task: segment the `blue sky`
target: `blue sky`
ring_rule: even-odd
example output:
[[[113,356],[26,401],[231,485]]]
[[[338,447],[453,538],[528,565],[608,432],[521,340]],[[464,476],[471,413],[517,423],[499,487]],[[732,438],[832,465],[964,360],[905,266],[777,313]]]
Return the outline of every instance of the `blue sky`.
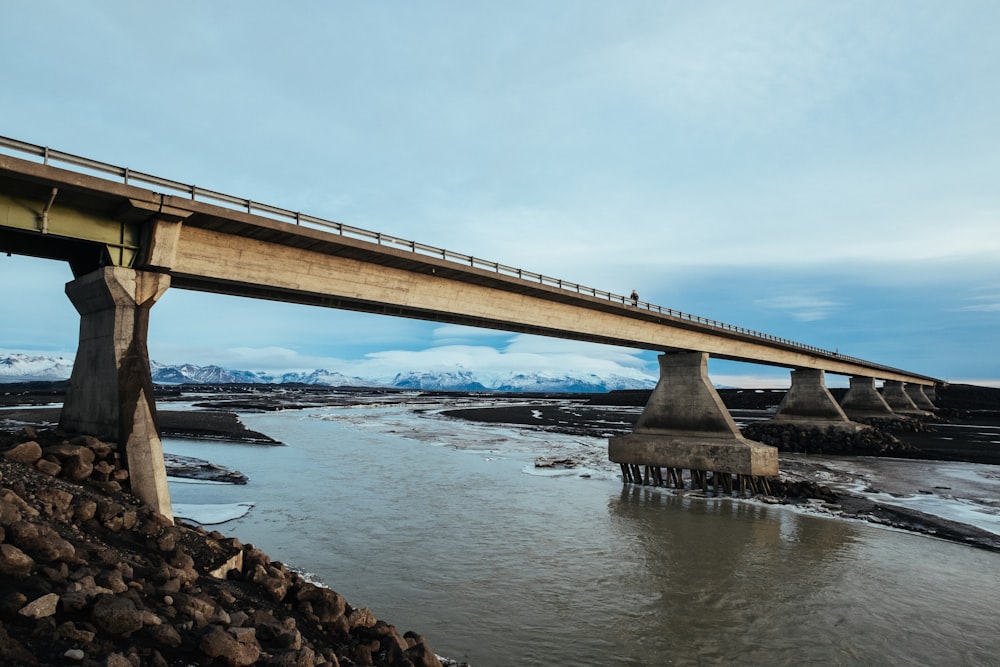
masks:
[[[1000,383],[1000,38],[1000,3],[989,1],[921,2],[738,1],[522,2],[170,2],[34,0],[0,5],[6,35],[0,46],[5,71],[0,121],[2,135],[620,293],[636,288],[644,300],[955,382]],[[528,371],[654,374],[655,354],[375,316],[169,290],[153,311],[148,347],[157,361],[207,363],[256,370],[324,368],[360,374],[462,367],[487,372]],[[0,257],[0,350],[73,354],[77,315],[62,292],[69,268],[40,260]],[[712,380],[737,386],[788,384],[786,370],[713,361]]]

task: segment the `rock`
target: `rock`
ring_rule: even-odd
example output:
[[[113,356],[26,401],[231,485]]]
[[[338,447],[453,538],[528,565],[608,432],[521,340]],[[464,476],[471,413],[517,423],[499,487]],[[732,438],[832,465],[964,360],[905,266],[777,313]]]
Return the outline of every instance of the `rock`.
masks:
[[[10,636],[4,627],[0,624],[0,659],[3,659],[5,663],[20,665],[39,665],[38,659],[20,641],[15,638]]]
[[[0,574],[8,575],[23,576],[30,574],[34,564],[34,560],[15,545],[5,543],[0,545]]]
[[[90,477],[93,471],[93,464],[78,456],[73,456],[62,459],[62,475],[65,477],[74,481],[81,481]]]
[[[113,446],[98,439],[92,436],[86,435],[82,435],[74,438],[70,441],[70,445],[82,446],[92,451],[96,459],[106,459],[114,450]]]
[[[409,647],[404,653],[406,658],[413,663],[414,667],[442,667],[442,666],[436,655],[427,647],[425,643],[421,642]]]
[[[105,664],[106,667],[137,667],[138,663],[135,663],[126,656],[119,653],[113,653],[108,655]]]
[[[281,602],[284,598],[291,586],[291,582],[283,574],[279,569],[271,565],[258,565],[252,569],[251,581],[261,586],[267,590],[275,602]]]
[[[360,627],[367,628],[374,626],[377,621],[370,610],[366,608],[359,608],[351,611],[348,617],[348,625],[352,631]]]
[[[229,627],[228,631],[238,642],[250,644],[257,641],[256,634],[256,629],[251,627],[247,628],[241,627]]]
[[[124,592],[128,590],[128,586],[124,582],[121,571],[115,570],[110,570],[99,575],[95,580],[97,584],[109,590],[115,594]]]
[[[344,599],[338,594],[330,589],[309,584],[305,584],[297,593],[297,599],[301,602],[308,602],[313,612],[320,623],[331,622],[344,615],[346,607]]]
[[[43,511],[48,516],[64,522],[68,517],[68,510],[74,498],[72,494],[52,487],[47,487],[38,491],[35,498],[42,503]]]
[[[198,645],[200,650],[208,657],[219,660],[231,667],[244,667],[254,664],[260,656],[260,647],[255,643],[244,643],[239,641],[234,637],[220,628],[212,626],[203,636]]]
[[[43,458],[35,462],[35,467],[44,473],[52,477],[57,477],[62,471],[62,467],[57,463]]]
[[[57,636],[75,642],[86,644],[91,643],[94,639],[96,633],[89,631],[80,629],[75,625],[73,621],[68,621],[60,625],[56,630]]]
[[[18,463],[30,465],[42,458],[42,449],[38,442],[33,441],[24,442],[17,445],[3,454],[4,458]]]
[[[83,523],[94,518],[96,514],[97,504],[95,501],[89,500],[81,500],[74,504],[73,511],[73,519],[75,523]]]
[[[123,596],[102,594],[95,601],[91,616],[93,623],[101,630],[113,635],[128,636],[142,627],[142,616],[132,600]]]
[[[193,620],[198,627],[203,627],[209,624],[209,619],[214,615],[216,608],[215,603],[210,599],[181,594],[175,595],[175,602],[174,607],[183,615]]]
[[[144,631],[151,639],[161,645],[172,648],[180,646],[182,642],[181,636],[177,629],[172,625],[165,623],[159,625],[148,627]]]
[[[95,459],[95,454],[93,450],[86,446],[64,442],[60,444],[47,447],[43,450],[46,457],[59,462],[62,467],[62,476],[75,481],[79,481],[89,478],[92,472]]]
[[[94,451],[87,447],[82,445],[76,445],[68,443],[64,443],[53,446],[45,447],[44,454],[54,456],[60,460],[64,460],[76,457],[89,464],[93,464],[95,457]]]
[[[68,660],[76,662],[82,662],[85,656],[85,652],[80,649],[69,649],[64,653],[64,657]]]
[[[94,464],[92,473],[98,476],[101,481],[108,481],[115,468],[106,461],[102,460]]]
[[[15,522],[19,521],[24,517],[37,517],[40,512],[23,500],[20,496],[11,489],[4,488],[0,488],[0,525],[7,526]]]
[[[25,617],[37,620],[51,616],[55,614],[59,599],[59,595],[55,593],[49,593],[31,602],[21,609],[18,613]]]
[[[30,523],[22,521],[12,524],[9,528],[10,534],[7,540],[16,545],[36,559],[45,562],[75,561],[75,549],[72,544],[61,537],[54,529],[47,525]]]

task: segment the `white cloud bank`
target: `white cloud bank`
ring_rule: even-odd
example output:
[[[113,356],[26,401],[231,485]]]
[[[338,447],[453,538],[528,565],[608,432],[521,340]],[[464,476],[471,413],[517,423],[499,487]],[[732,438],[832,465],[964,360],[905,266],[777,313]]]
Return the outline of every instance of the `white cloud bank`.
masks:
[[[164,363],[193,363],[197,365],[217,365],[231,369],[276,373],[293,371],[304,372],[321,369],[361,378],[387,380],[399,373],[467,370],[483,376],[503,377],[511,374],[528,372],[550,375],[554,377],[596,375],[600,377],[616,376],[655,381],[657,374],[655,360],[650,361],[649,354],[639,350],[522,335],[511,335],[506,343],[497,347],[453,342],[470,338],[496,336],[496,332],[483,331],[462,327],[440,327],[435,331],[434,346],[413,350],[393,349],[370,352],[358,358],[346,358],[303,355],[292,349],[278,346],[218,348],[196,350],[189,347],[162,347],[149,353],[155,358],[158,353],[168,355],[189,354],[189,358],[156,359]]]

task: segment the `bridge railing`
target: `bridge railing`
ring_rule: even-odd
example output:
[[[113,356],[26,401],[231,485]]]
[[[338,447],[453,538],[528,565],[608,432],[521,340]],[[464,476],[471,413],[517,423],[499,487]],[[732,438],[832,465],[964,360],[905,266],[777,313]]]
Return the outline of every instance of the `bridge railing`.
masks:
[[[863,365],[874,369],[897,370],[864,360],[746,328],[732,325],[642,301],[634,302],[628,297],[476,257],[365,229],[344,224],[235,196],[44,147],[0,136],[0,149],[19,157],[26,155],[41,159],[42,163],[121,182],[128,185],[144,185],[165,190],[164,194],[180,195],[190,199],[302,226],[308,226],[347,237],[492,272],[530,282],[605,300],[677,320],[681,320],[770,342],[796,349]]]

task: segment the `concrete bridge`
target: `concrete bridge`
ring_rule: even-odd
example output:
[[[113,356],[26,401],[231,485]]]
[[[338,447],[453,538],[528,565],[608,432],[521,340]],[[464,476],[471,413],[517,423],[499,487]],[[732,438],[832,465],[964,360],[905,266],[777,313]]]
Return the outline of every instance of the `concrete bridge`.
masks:
[[[134,493],[168,517],[171,511],[153,398],[146,339],[150,309],[169,287],[414,318],[660,351],[660,380],[633,433],[610,439],[609,454],[629,480],[640,465],[764,477],[778,474],[776,449],[743,439],[706,374],[709,357],[791,368],[791,386],[777,419],[851,426],[850,417],[906,415],[931,410],[935,378],[897,369],[478,258],[326,220],[11,139],[0,138],[0,251],[69,262],[74,278],[65,289],[81,317],[79,347],[60,423],[62,429],[114,441],[124,448]],[[826,372],[851,376],[851,389],[839,406],[824,385]],[[883,393],[876,391],[875,379],[884,381]]]

